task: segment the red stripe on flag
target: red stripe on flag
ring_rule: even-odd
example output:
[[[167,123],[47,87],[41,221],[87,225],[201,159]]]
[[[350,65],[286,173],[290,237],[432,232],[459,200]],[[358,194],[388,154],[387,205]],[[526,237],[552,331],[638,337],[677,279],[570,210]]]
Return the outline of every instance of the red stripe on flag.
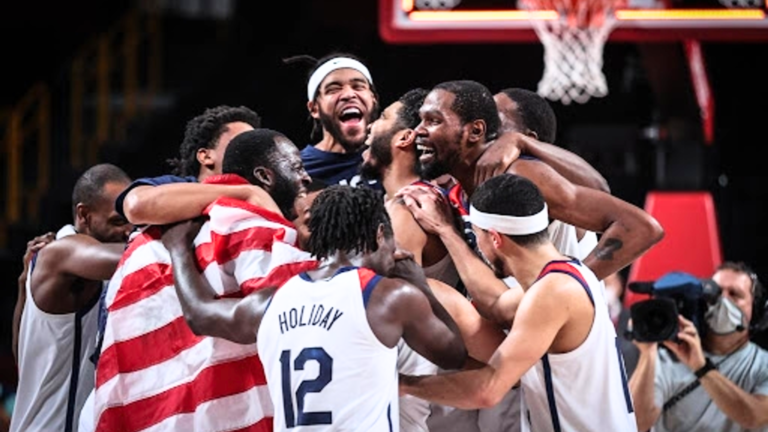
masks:
[[[254,387],[266,384],[263,367],[257,355],[234,361],[210,366],[199,373],[194,380],[153,396],[141,399],[126,405],[111,407],[105,410],[98,419],[97,431],[112,432],[123,431],[127,432],[138,431],[156,424],[174,415],[194,412],[200,404],[213,400],[241,393]]]
[[[240,287],[243,293],[247,295],[261,289],[272,287],[279,287],[284,284],[287,280],[299,273],[315,269],[318,265],[318,261],[304,261],[302,262],[297,262],[284,264],[274,267],[266,276],[249,279],[243,282]]]
[[[142,246],[155,240],[160,240],[162,233],[158,227],[149,227],[142,232],[131,239],[119,262],[118,267],[122,266],[124,262],[130,258],[134,251]]]
[[[360,267],[362,268],[358,268],[358,274],[360,282],[361,290],[366,290],[365,289],[368,284],[376,275],[374,271],[368,268]]]
[[[204,210],[204,214],[209,214],[212,208],[217,206],[222,207],[227,207],[241,209],[260,216],[269,221],[284,225],[291,228],[295,228],[294,224],[287,220],[282,215],[268,210],[262,207],[256,206],[247,202],[228,197],[221,197],[212,203]]]
[[[247,180],[241,176],[235,174],[230,173],[226,174],[218,174],[209,176],[204,179],[201,183],[208,184],[231,185],[245,185],[249,184]]]
[[[152,263],[124,276],[120,286],[108,311],[112,312],[131,305],[141,300],[149,297],[155,294],[164,288],[174,283],[171,265],[163,263]]]
[[[205,269],[209,265],[215,261],[222,265],[238,257],[241,253],[253,250],[257,250],[270,252],[275,241],[283,242],[287,231],[283,228],[259,227],[253,227],[224,235],[211,231],[211,242],[199,245],[196,249],[196,255],[200,268]]]
[[[230,432],[273,432],[273,417],[266,417],[257,423],[244,428],[235,430]]]
[[[96,387],[98,388],[118,374],[138,371],[156,365],[174,357],[202,341],[203,337],[195,335],[191,330],[182,316],[164,326],[135,338],[129,340],[117,342],[111,345],[101,354],[97,368]]]

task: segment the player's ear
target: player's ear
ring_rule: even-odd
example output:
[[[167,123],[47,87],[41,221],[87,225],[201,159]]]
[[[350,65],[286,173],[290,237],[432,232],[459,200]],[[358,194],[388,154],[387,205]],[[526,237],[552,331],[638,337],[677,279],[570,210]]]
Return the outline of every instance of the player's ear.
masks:
[[[384,224],[380,223],[377,229],[377,244],[379,247],[384,244],[385,240],[386,242],[385,229]]]
[[[410,145],[413,145],[415,141],[416,135],[415,131],[412,129],[404,129],[401,133],[398,139],[397,138],[396,146],[400,148],[404,148]]]
[[[263,166],[259,166],[253,169],[253,175],[256,181],[261,183],[257,185],[262,187],[268,191],[272,188],[274,181],[274,174],[271,170]]]
[[[197,149],[196,158],[199,164],[210,169],[215,165],[213,158],[212,152],[215,151],[214,149],[204,148],[205,147]]]
[[[75,213],[76,225],[87,227],[89,223],[90,215],[90,209],[83,203],[78,203],[75,208]]]
[[[311,117],[315,119],[319,119],[319,106],[316,102],[312,100],[307,102],[307,108],[309,113]]]
[[[468,142],[474,144],[479,143],[485,138],[486,132],[486,124],[484,120],[478,119],[467,124],[468,130],[467,129],[468,137]]]
[[[494,247],[496,248],[500,248],[502,244],[502,234],[501,234],[494,230],[488,230],[488,231],[491,236],[492,242]]]
[[[526,133],[526,135],[527,135],[537,140],[538,140],[538,136],[537,132],[536,132],[532,130],[528,129]]]

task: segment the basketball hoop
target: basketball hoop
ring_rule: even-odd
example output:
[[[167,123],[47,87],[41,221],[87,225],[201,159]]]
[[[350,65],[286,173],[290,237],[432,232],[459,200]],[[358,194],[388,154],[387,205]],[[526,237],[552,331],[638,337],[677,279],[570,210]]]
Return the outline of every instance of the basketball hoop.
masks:
[[[764,2],[763,0],[719,0],[720,4],[728,8],[763,8]]]
[[[567,106],[573,101],[584,104],[592,97],[602,97],[608,94],[606,79],[602,71],[603,61],[603,47],[609,35],[616,25],[613,9],[616,5],[617,0],[519,0],[519,8],[530,11],[555,10],[560,18],[555,20],[531,19],[531,23],[544,47],[544,74],[538,85],[538,93],[542,96],[554,101],[558,100]]]

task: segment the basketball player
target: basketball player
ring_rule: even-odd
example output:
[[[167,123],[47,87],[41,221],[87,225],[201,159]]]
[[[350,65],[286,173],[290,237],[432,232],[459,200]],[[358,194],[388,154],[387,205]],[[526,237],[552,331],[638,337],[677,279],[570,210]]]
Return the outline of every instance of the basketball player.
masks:
[[[420,121],[418,112],[428,91],[420,88],[408,91],[396,101],[383,110],[380,117],[372,123],[366,143],[367,147],[363,154],[363,161],[361,172],[364,178],[374,179],[382,183],[385,193],[385,205],[393,224],[395,239],[399,247],[412,253],[416,262],[422,266],[427,277],[437,279],[451,286],[457,287],[460,280],[448,254],[438,236],[424,232],[414,219],[401,198],[396,198],[395,194],[404,187],[415,184],[429,187],[431,184],[423,180],[418,172],[417,155],[414,130]],[[439,193],[443,193],[442,189],[436,188]]]
[[[493,95],[500,118],[499,132],[500,138],[494,141],[493,145],[489,145],[478,160],[475,172],[475,184],[479,184],[492,177],[505,172],[520,155],[526,155],[544,161],[561,175],[575,184],[610,193],[610,188],[605,178],[582,157],[557,145],[555,140],[557,123],[556,115],[550,104],[542,97],[535,92],[521,88],[506,88]]]
[[[452,188],[449,198],[465,219],[468,217],[468,199],[478,185],[474,182],[476,162],[485,149],[489,140],[496,137],[500,122],[496,105],[489,90],[481,84],[471,81],[452,81],[437,85],[427,97],[420,111],[422,122],[417,129],[417,145],[424,149],[420,159],[426,177],[434,177],[447,172],[458,180],[459,186]],[[584,261],[600,279],[626,266],[663,237],[663,231],[656,220],[641,209],[606,193],[571,183],[546,164],[536,160],[519,158],[509,167],[508,172],[524,176],[535,183],[547,201],[552,219],[603,234],[598,244]],[[423,229],[439,234],[451,256],[479,311],[495,321],[509,325],[515,316],[493,316],[493,304],[509,287],[501,282],[476,258],[475,253],[465,242],[474,238],[473,231],[465,225],[465,239],[455,231],[447,204],[435,193],[424,193],[424,189],[411,187],[399,192]],[[570,243],[574,252],[561,251],[570,256],[578,256],[577,240],[574,235]],[[519,299],[523,293],[516,289]]]
[[[411,258],[395,262],[395,244],[390,220],[379,194],[371,189],[336,185],[323,190],[314,202],[310,211],[310,237],[307,248],[320,262],[318,269],[293,277],[279,289],[267,288],[240,300],[222,299],[213,301],[213,292],[196,270],[190,245],[196,233],[183,231],[189,227],[173,228],[165,235],[164,241],[171,253],[177,290],[184,309],[198,312],[217,320],[208,333],[242,343],[257,342],[275,409],[275,430],[318,430],[314,426],[322,426],[326,430],[398,431],[397,342],[402,338],[420,354],[445,369],[461,369],[466,358],[466,351],[456,324],[432,294],[418,265]],[[416,283],[383,275],[403,275]]]
[[[359,170],[362,161],[361,154],[366,137],[368,127],[376,117],[378,110],[378,97],[370,71],[360,59],[351,54],[338,52],[329,54],[317,61],[309,76],[307,84],[307,108],[313,121],[312,138],[320,141],[312,145],[307,145],[301,152],[303,162],[309,175],[328,184],[345,184],[356,186],[362,181]],[[380,189],[379,185],[374,181],[369,181],[368,184]]]
[[[367,142],[368,148],[363,154],[363,164],[361,171],[364,177],[379,180],[385,191],[385,206],[392,222],[395,241],[399,247],[412,253],[416,262],[423,267],[426,277],[434,279],[430,285],[436,297],[452,316],[461,330],[470,355],[478,359],[488,358],[503,338],[503,334],[497,326],[481,317],[467,299],[458,292],[460,280],[450,257],[438,236],[424,232],[400,198],[395,198],[395,194],[403,187],[412,184],[431,185],[421,179],[417,171],[417,154],[414,129],[420,121],[418,111],[428,91],[424,89],[414,89],[407,92],[396,101],[383,110],[380,117],[371,125]],[[434,428],[427,425],[434,423],[436,417],[429,415],[435,412],[426,401],[406,395],[400,398],[400,421],[401,431],[427,431]],[[433,374],[439,371],[438,367],[415,352],[402,339],[398,344],[398,371],[403,374]],[[477,429],[477,412],[467,412],[449,417],[441,416],[457,430],[468,432]],[[438,279],[446,284],[437,283]]]
[[[160,228],[148,227],[132,240],[107,296],[110,315],[105,332],[104,358],[99,361],[98,372],[114,384],[97,386],[95,408],[98,431],[143,431],[152,424],[205,423],[207,431],[227,431],[244,428],[255,431],[271,431],[272,401],[268,398],[256,347],[233,344],[213,338],[197,338],[192,331],[197,323],[189,327],[183,322],[175,292],[169,252],[160,245]],[[208,177],[205,182],[257,185],[274,196],[280,213],[268,211],[224,195],[209,207],[209,236],[198,244],[199,260],[215,263],[205,275],[217,281],[218,295],[242,296],[261,287],[259,283],[279,285],[302,270],[315,267],[316,262],[298,248],[296,230],[285,218],[295,218],[297,196],[302,195],[309,179],[302,165],[298,150],[289,139],[277,131],[261,128],[242,132],[229,142],[221,167],[225,175]],[[161,356],[147,358],[126,347],[169,339],[174,342],[165,346]],[[156,417],[136,415],[148,403],[155,407]],[[192,378],[215,375],[218,386],[211,387],[209,381]],[[142,299],[125,302],[121,300],[137,292],[143,292]],[[187,399],[190,408],[183,408],[173,401]],[[181,328],[167,327],[168,322],[181,322]],[[206,398],[195,397],[202,392],[209,392]],[[124,364],[132,364],[130,369],[118,368]],[[227,380],[227,376],[237,376],[237,381]]]
[[[174,167],[173,174],[158,177],[137,179],[120,194],[116,203],[116,211],[135,225],[164,225],[200,216],[205,208],[213,201],[221,196],[227,196],[237,199],[248,200],[258,196],[260,205],[271,210],[278,210],[266,192],[262,189],[252,185],[238,185],[202,184],[207,177],[222,174],[222,165],[225,152],[231,140],[240,133],[260,127],[261,120],[257,113],[244,106],[232,107],[224,104],[207,109],[187,122],[184,137],[179,149],[179,157],[170,161]]]
[[[471,197],[470,218],[481,251],[499,276],[514,275],[526,292],[518,307],[511,290],[498,298],[494,305],[497,309],[515,308],[515,322],[505,340],[486,366],[473,370],[429,376],[401,378],[401,389],[407,393],[440,403],[466,408],[495,406],[519,379],[522,387],[522,431],[594,430],[637,431],[621,355],[616,344],[616,334],[604,303],[603,292],[593,272],[578,260],[561,254],[550,241],[547,230],[550,221],[544,197],[532,181],[513,174],[502,174],[483,183]],[[498,315],[510,314],[501,310]]]
[[[86,398],[94,386],[94,364],[89,358],[94,351],[96,340],[98,309],[96,305],[102,291],[104,281],[111,278],[121,257],[131,226],[114,211],[115,198],[131,181],[120,168],[110,164],[101,164],[92,167],[80,176],[74,187],[72,199],[74,224],[64,227],[58,234],[57,239],[40,250],[30,265],[26,286],[26,299],[20,319],[18,342],[19,383],[11,423],[10,431],[77,430],[78,418]]]
[[[27,247],[22,259],[23,268],[17,283],[18,289],[16,305],[15,304],[12,326],[12,352],[15,360],[18,361],[18,336],[21,317],[26,300],[26,292],[27,278],[29,271],[29,267],[36,253],[46,245],[55,240],[57,233],[49,232],[35,237],[27,243]]]

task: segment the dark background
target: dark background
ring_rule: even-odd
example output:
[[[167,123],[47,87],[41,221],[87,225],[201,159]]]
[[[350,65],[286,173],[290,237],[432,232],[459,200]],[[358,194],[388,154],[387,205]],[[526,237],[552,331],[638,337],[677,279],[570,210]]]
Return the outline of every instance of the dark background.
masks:
[[[219,7],[231,6],[228,18],[218,19],[181,13],[188,1],[162,1],[163,67],[161,92],[152,109],[129,122],[123,132],[102,147],[99,161],[116,163],[134,178],[167,173],[166,159],[175,156],[187,120],[214,104],[247,105],[263,116],[263,125],[286,133],[301,148],[309,142],[310,125],[305,109],[307,66],[283,64],[282,58],[306,53],[318,58],[334,50],[350,51],[367,61],[384,106],[412,87],[429,87],[444,80],[473,79],[484,83],[494,92],[508,86],[535,89],[543,70],[543,48],[539,43],[499,44],[387,45],[378,35],[377,4],[374,0],[288,1],[269,3],[256,1],[218,2]],[[681,43],[610,43],[606,46],[604,67],[610,90],[608,97],[566,107],[553,101],[559,122],[558,143],[581,154],[608,178],[613,194],[642,207],[649,190],[709,190],[715,198],[724,258],[749,262],[763,278],[768,278],[768,236],[761,223],[767,219],[768,175],[762,159],[765,137],[768,60],[766,43],[704,42],[703,46],[716,106],[716,142],[710,146],[704,144]],[[13,227],[8,247],[0,252],[4,284],[0,352],[9,352],[11,315],[16,296],[16,282],[26,241],[35,235],[55,229],[71,221],[69,195],[79,170],[65,164],[69,133],[67,104],[68,64],[77,48],[98,33],[108,30],[127,10],[149,2],[83,0],[76,2],[8,2],[0,16],[0,44],[5,55],[0,106],[13,106],[34,83],[44,81],[53,88],[53,186],[44,199],[41,215]],[[659,130],[665,139],[647,139],[644,130]],[[198,1],[204,8],[217,3]]]

